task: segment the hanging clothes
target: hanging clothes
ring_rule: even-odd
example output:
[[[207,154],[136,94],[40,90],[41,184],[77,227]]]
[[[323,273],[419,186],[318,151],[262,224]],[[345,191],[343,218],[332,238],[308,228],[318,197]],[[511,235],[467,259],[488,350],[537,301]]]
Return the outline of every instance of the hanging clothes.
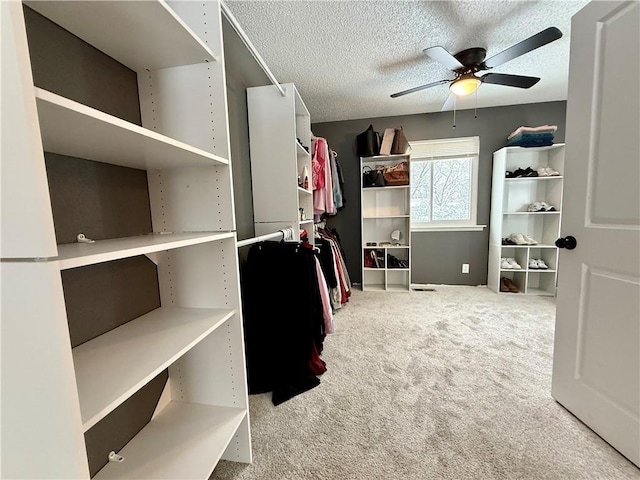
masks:
[[[322,351],[325,334],[325,317],[317,269],[316,255],[311,245],[298,242],[262,242],[252,246],[248,254],[242,280],[244,325],[249,393],[253,394],[271,391],[273,404],[277,405],[320,384],[320,380],[316,377],[327,369],[319,355]]]
[[[340,209],[344,206],[342,194],[342,190],[338,173],[337,162],[337,153],[329,148],[329,157],[331,168],[332,181],[333,189],[333,196],[335,211],[332,213],[335,214]]]
[[[313,150],[312,159],[312,175],[316,175],[313,181],[314,186],[313,195],[314,221],[319,222],[323,214],[334,215],[337,211],[334,202],[334,195],[332,169],[328,145],[326,139],[319,137],[315,137],[312,141]]]
[[[346,266],[346,262],[344,258],[344,254],[337,231],[329,228],[325,226],[324,228],[316,228],[317,237],[315,241],[319,246],[321,254],[321,265],[328,281],[329,291],[331,302],[333,309],[339,309],[346,303],[351,295],[351,281]],[[327,244],[331,253],[331,258],[326,252]]]

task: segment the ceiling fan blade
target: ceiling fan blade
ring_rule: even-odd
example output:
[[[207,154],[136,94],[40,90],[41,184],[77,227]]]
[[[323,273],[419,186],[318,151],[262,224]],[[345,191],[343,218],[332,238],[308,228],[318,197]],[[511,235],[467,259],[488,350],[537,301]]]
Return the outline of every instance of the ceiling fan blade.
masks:
[[[493,68],[500,65],[556,40],[562,37],[562,33],[557,27],[550,27],[512,46],[484,61],[487,68]]]
[[[442,107],[440,111],[448,111],[452,110],[455,104],[455,95],[452,93],[450,93],[447,98]]]
[[[440,46],[429,47],[422,51],[430,58],[442,64],[451,70],[454,71],[461,68],[464,68],[464,65],[457,60],[454,56],[450,54],[447,50]]]
[[[524,89],[529,88],[536,84],[541,79],[537,77],[533,77],[517,75],[493,73],[488,73],[479,78],[484,83],[508,86],[522,88]]]
[[[452,80],[439,80],[441,81],[434,82],[406,90],[392,94],[391,93],[391,98],[395,98],[401,96],[419,91],[425,89],[435,86],[450,82]]]

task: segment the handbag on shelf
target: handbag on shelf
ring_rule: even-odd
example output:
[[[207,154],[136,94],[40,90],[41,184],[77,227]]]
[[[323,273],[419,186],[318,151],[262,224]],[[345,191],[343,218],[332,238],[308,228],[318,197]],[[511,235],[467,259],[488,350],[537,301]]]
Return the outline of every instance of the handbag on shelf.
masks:
[[[393,166],[385,167],[383,172],[384,182],[385,185],[394,186],[400,186],[409,185],[409,169],[407,161],[402,161]]]
[[[356,136],[356,145],[357,155],[360,157],[369,157],[378,155],[380,150],[380,136],[378,132],[374,131],[373,125],[370,125],[366,130]]]
[[[391,148],[391,154],[405,154],[409,146],[408,140],[407,140],[402,128],[402,126],[395,128],[395,134],[393,138],[393,142]]]
[[[385,182],[384,178],[383,171],[378,169],[373,169],[369,166],[364,166],[362,172],[362,179],[363,187],[375,187],[384,186]]]
[[[380,155],[388,155],[392,153],[392,149],[395,136],[395,132],[394,128],[386,128],[384,131],[380,148]]]

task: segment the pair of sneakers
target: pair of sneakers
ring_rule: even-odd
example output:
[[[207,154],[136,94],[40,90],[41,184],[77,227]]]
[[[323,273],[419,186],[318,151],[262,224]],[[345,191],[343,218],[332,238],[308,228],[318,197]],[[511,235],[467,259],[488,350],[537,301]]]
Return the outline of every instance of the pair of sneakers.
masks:
[[[513,171],[506,171],[506,178],[512,178],[533,177],[538,177],[539,175],[537,171],[532,169],[530,166],[524,169],[518,168],[512,172]]]
[[[528,268],[531,269],[545,269],[545,270],[549,268],[544,261],[545,260],[539,259],[530,259],[528,264]]]
[[[516,262],[514,258],[501,258],[501,269],[521,269],[522,267]]]
[[[544,167],[542,167],[537,169],[538,176],[542,177],[543,176],[560,176],[559,172],[548,166]]]
[[[527,210],[529,212],[547,212],[556,211],[556,208],[544,202],[540,201],[534,201],[528,205]]]
[[[512,233],[509,237],[509,239],[517,245],[534,245],[539,243],[536,240],[529,236],[525,234],[521,233]]]

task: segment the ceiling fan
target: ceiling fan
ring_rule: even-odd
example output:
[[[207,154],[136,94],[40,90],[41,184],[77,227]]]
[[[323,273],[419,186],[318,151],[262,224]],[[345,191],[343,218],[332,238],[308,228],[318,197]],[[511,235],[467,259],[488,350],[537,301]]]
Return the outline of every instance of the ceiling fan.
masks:
[[[526,89],[536,84],[541,78],[535,77],[496,73],[487,73],[481,76],[476,76],[476,73],[494,68],[562,37],[562,33],[557,27],[550,27],[522,41],[485,60],[486,49],[477,47],[465,49],[452,56],[444,47],[436,46],[424,49],[424,53],[430,58],[442,64],[454,72],[456,78],[441,80],[392,94],[392,98],[398,97],[432,87],[451,82],[449,87],[452,94],[459,96],[467,95],[477,90],[481,83],[501,85]],[[451,94],[442,110],[446,110],[452,96]]]

